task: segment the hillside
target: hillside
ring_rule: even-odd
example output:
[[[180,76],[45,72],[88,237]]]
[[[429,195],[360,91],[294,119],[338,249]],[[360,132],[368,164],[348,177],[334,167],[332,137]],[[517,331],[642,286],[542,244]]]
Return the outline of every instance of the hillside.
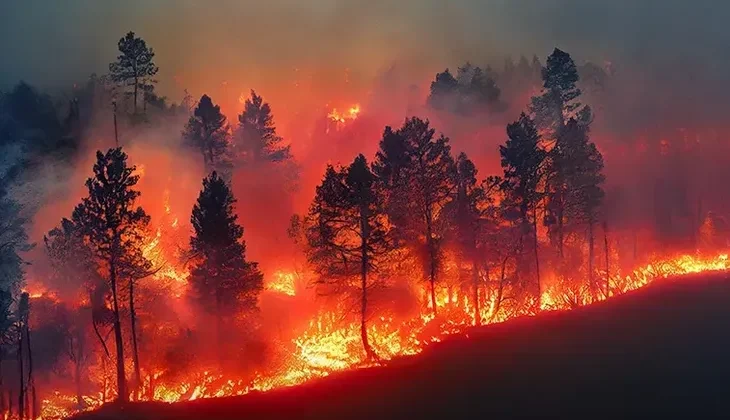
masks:
[[[78,419],[284,419],[320,418],[349,419],[462,418],[505,418],[526,417],[586,419],[640,417],[705,418],[727,413],[730,370],[730,278],[726,275],[705,275],[665,281],[608,301],[570,312],[550,313],[473,330],[468,337],[454,338],[433,346],[418,356],[401,359],[385,367],[347,372],[301,386],[267,393],[173,404],[149,403],[132,404],[124,408],[108,406],[97,412],[81,414]]]

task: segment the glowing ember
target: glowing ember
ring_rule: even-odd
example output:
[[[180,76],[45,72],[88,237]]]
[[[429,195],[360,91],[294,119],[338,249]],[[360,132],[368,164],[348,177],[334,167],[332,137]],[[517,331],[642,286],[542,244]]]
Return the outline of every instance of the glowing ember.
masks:
[[[351,107],[345,112],[341,113],[334,107],[327,117],[332,121],[338,123],[344,123],[349,120],[354,120],[358,118],[360,111],[360,104],[356,104]]]

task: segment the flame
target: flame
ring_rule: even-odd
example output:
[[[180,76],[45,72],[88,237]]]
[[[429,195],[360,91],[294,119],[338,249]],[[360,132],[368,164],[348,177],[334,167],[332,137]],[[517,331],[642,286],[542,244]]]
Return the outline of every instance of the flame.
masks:
[[[282,270],[279,270],[273,273],[273,280],[268,284],[267,289],[291,296],[296,296],[296,284],[297,274],[293,272],[290,272]]]
[[[247,380],[205,370],[199,373],[191,373],[175,384],[161,384],[155,387],[153,400],[171,402],[244,394],[254,390],[263,391],[299,384],[315,378],[327,376],[334,372],[373,365],[362,350],[359,322],[340,322],[331,312],[317,314],[302,333],[284,345],[288,350],[285,362],[278,371],[260,372]],[[396,319],[387,315],[370,321],[368,332],[371,345],[381,360],[388,360],[398,356],[418,354],[431,343],[440,341],[450,334],[465,333],[474,323],[471,297],[465,293],[440,286],[437,293],[438,318],[428,308],[430,299],[424,298],[421,313],[410,319]],[[628,273],[618,273],[610,278],[609,284],[612,296],[640,288],[661,279],[695,273],[725,271],[730,269],[727,252],[712,256],[684,255],[663,258],[657,257]],[[572,290],[561,287],[559,283],[555,283],[541,293],[541,310],[568,310],[575,307],[606,299],[605,295],[593,296],[584,289]],[[532,309],[499,309],[494,294],[487,294],[481,303],[481,323],[485,324],[502,322],[515,317],[535,315]],[[75,412],[76,398],[58,392],[43,400],[42,419],[66,418]],[[274,272],[267,288],[272,291],[296,297],[297,272],[281,269]],[[82,396],[87,410],[97,408],[114,392],[112,382],[108,381],[108,388],[97,394]],[[164,226],[150,240],[150,251],[158,246],[162,233],[172,226]],[[180,281],[186,281],[188,273],[181,269],[180,273],[173,270],[164,276],[180,276]],[[152,375],[155,381],[166,372],[160,371]],[[148,374],[143,389],[148,389],[150,379]]]
[[[360,113],[360,104],[355,104],[346,111],[341,113],[336,109],[338,108],[333,108],[332,110],[327,116],[330,120],[336,123],[344,123],[349,120],[353,120],[357,119]]]

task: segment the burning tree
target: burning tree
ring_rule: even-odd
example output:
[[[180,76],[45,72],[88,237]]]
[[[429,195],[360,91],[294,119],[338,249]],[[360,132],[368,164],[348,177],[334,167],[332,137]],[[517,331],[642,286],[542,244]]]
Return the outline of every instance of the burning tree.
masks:
[[[236,201],[229,187],[215,171],[203,180],[203,188],[192,211],[191,221],[195,233],[190,240],[194,261],[191,271],[190,283],[194,300],[216,320],[216,334],[220,350],[224,341],[225,321],[242,311],[246,313],[256,309],[259,295],[263,288],[263,276],[258,269],[257,263],[247,261],[245,257],[246,244],[243,238],[243,229],[237,222],[238,217],[234,212],[233,207]]]
[[[354,294],[360,302],[360,331],[363,347],[368,359],[373,359],[377,357],[368,340],[367,324],[369,291],[376,285],[372,275],[377,271],[382,260],[392,248],[388,235],[386,215],[383,206],[383,196],[376,177],[370,169],[364,156],[360,154],[349,167],[336,169],[328,165],[322,184],[316,188],[316,194],[307,218],[306,236],[308,245],[307,252],[308,260],[314,267],[319,276],[318,285],[323,286],[325,293]]]
[[[119,287],[120,280],[125,278],[129,280],[129,263],[140,257],[143,240],[142,234],[149,223],[149,217],[141,207],[135,207],[135,202],[141,193],[133,189],[140,177],[133,175],[136,168],[127,166],[127,155],[119,148],[110,149],[105,153],[97,151],[97,161],[93,166],[94,177],[86,179],[88,194],[74,210],[72,220],[78,227],[84,238],[90,245],[101,268],[106,274],[112,294],[113,325],[116,345],[117,397],[121,402],[129,399],[124,367],[124,348],[120,316]]]
[[[480,268],[483,264],[485,256],[483,250],[486,239],[488,222],[486,215],[488,196],[483,184],[476,182],[477,168],[464,152],[458,156],[456,163],[455,184],[455,193],[453,199],[444,207],[444,214],[450,241],[454,243],[462,260],[471,264],[471,282],[474,323],[479,324],[481,319],[480,310]]]
[[[153,49],[148,47],[143,39],[135,36],[135,33],[130,31],[118,41],[118,47],[120,54],[117,58],[117,61],[109,64],[110,76],[112,81],[121,84],[125,87],[132,87],[133,103],[134,114],[137,115],[138,95],[138,91],[141,87],[146,93],[153,82],[151,79],[159,70],[153,60],[155,55]]]
[[[277,135],[273,116],[270,105],[252,90],[250,98],[246,99],[243,112],[238,117],[239,125],[237,134],[245,161],[256,162],[280,162],[291,158],[290,147],[282,145],[283,138]]]
[[[540,147],[540,137],[532,120],[523,113],[517,121],[507,126],[508,138],[504,146],[500,146],[501,164],[505,174],[500,188],[505,194],[503,205],[506,209],[507,217],[519,226],[521,231],[518,250],[524,257],[524,238],[531,233],[534,254],[538,307],[540,302],[541,292],[538,250],[537,223],[539,202],[542,196],[539,190],[543,176],[543,164],[546,154]]]
[[[429,122],[415,117],[405,121],[403,127],[396,131],[386,126],[373,169],[383,182],[387,191],[386,206],[389,217],[394,226],[396,238],[403,241],[421,255],[427,277],[430,284],[431,305],[434,315],[437,310],[436,294],[435,290],[441,258],[440,240],[443,233],[436,223],[441,209],[449,200],[454,189],[455,164],[450,152],[449,139],[443,136],[434,139],[435,130],[429,127]]]
[[[188,145],[198,149],[203,157],[204,167],[207,172],[217,168],[224,168],[228,165],[227,161],[230,143],[229,138],[229,128],[226,122],[226,117],[221,113],[220,106],[214,104],[211,98],[207,95],[203,95],[188,122],[183,132],[183,135]]]
[[[536,123],[554,143],[547,156],[549,163],[546,169],[545,189],[547,194],[546,220],[552,243],[556,246],[560,260],[560,271],[564,273],[564,248],[567,233],[574,232],[582,226],[587,227],[588,245],[588,277],[589,285],[595,296],[596,286],[593,278],[594,246],[594,228],[598,220],[604,194],[601,186],[604,181],[602,156],[588,136],[592,115],[590,107],[580,103],[581,91],[576,84],[579,80],[577,68],[570,55],[556,48],[547,60],[546,67],[542,70],[543,88],[541,95],[532,98],[531,110],[535,116]]]
[[[93,293],[93,289],[99,287],[101,279],[97,271],[94,256],[91,249],[85,242],[81,233],[71,220],[64,218],[61,222],[60,226],[53,229],[44,237],[45,250],[50,260],[52,283],[55,287],[56,294],[66,302],[76,302],[83,292]],[[82,388],[82,377],[89,354],[85,344],[85,332],[83,326],[82,316],[89,316],[88,305],[80,307],[67,307],[67,314],[64,318],[66,341],[65,351],[74,366],[74,376],[77,404],[80,409],[84,407]],[[100,343],[105,346],[103,337],[99,334]]]

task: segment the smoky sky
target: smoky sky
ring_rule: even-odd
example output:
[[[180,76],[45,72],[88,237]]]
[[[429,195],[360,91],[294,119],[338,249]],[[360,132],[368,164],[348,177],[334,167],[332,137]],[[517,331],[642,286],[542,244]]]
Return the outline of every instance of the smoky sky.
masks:
[[[174,96],[194,80],[195,90],[230,79],[247,79],[247,84],[274,82],[298,68],[349,68],[368,76],[395,61],[432,72],[468,60],[479,62],[490,60],[501,63],[505,55],[538,54],[542,59],[556,46],[572,53],[578,60],[611,61],[676,75],[706,82],[721,82],[730,72],[727,50],[730,39],[726,24],[730,15],[730,3],[714,1],[648,0],[587,1],[583,0],[396,0],[283,0],[253,1],[133,0],[113,2],[91,0],[43,1],[2,0],[0,8],[0,88],[22,79],[44,87],[58,87],[83,79],[92,72],[103,73],[116,55],[116,41],[130,29],[142,36],[156,50],[161,91]],[[688,68],[682,71],[673,69],[683,64]]]

